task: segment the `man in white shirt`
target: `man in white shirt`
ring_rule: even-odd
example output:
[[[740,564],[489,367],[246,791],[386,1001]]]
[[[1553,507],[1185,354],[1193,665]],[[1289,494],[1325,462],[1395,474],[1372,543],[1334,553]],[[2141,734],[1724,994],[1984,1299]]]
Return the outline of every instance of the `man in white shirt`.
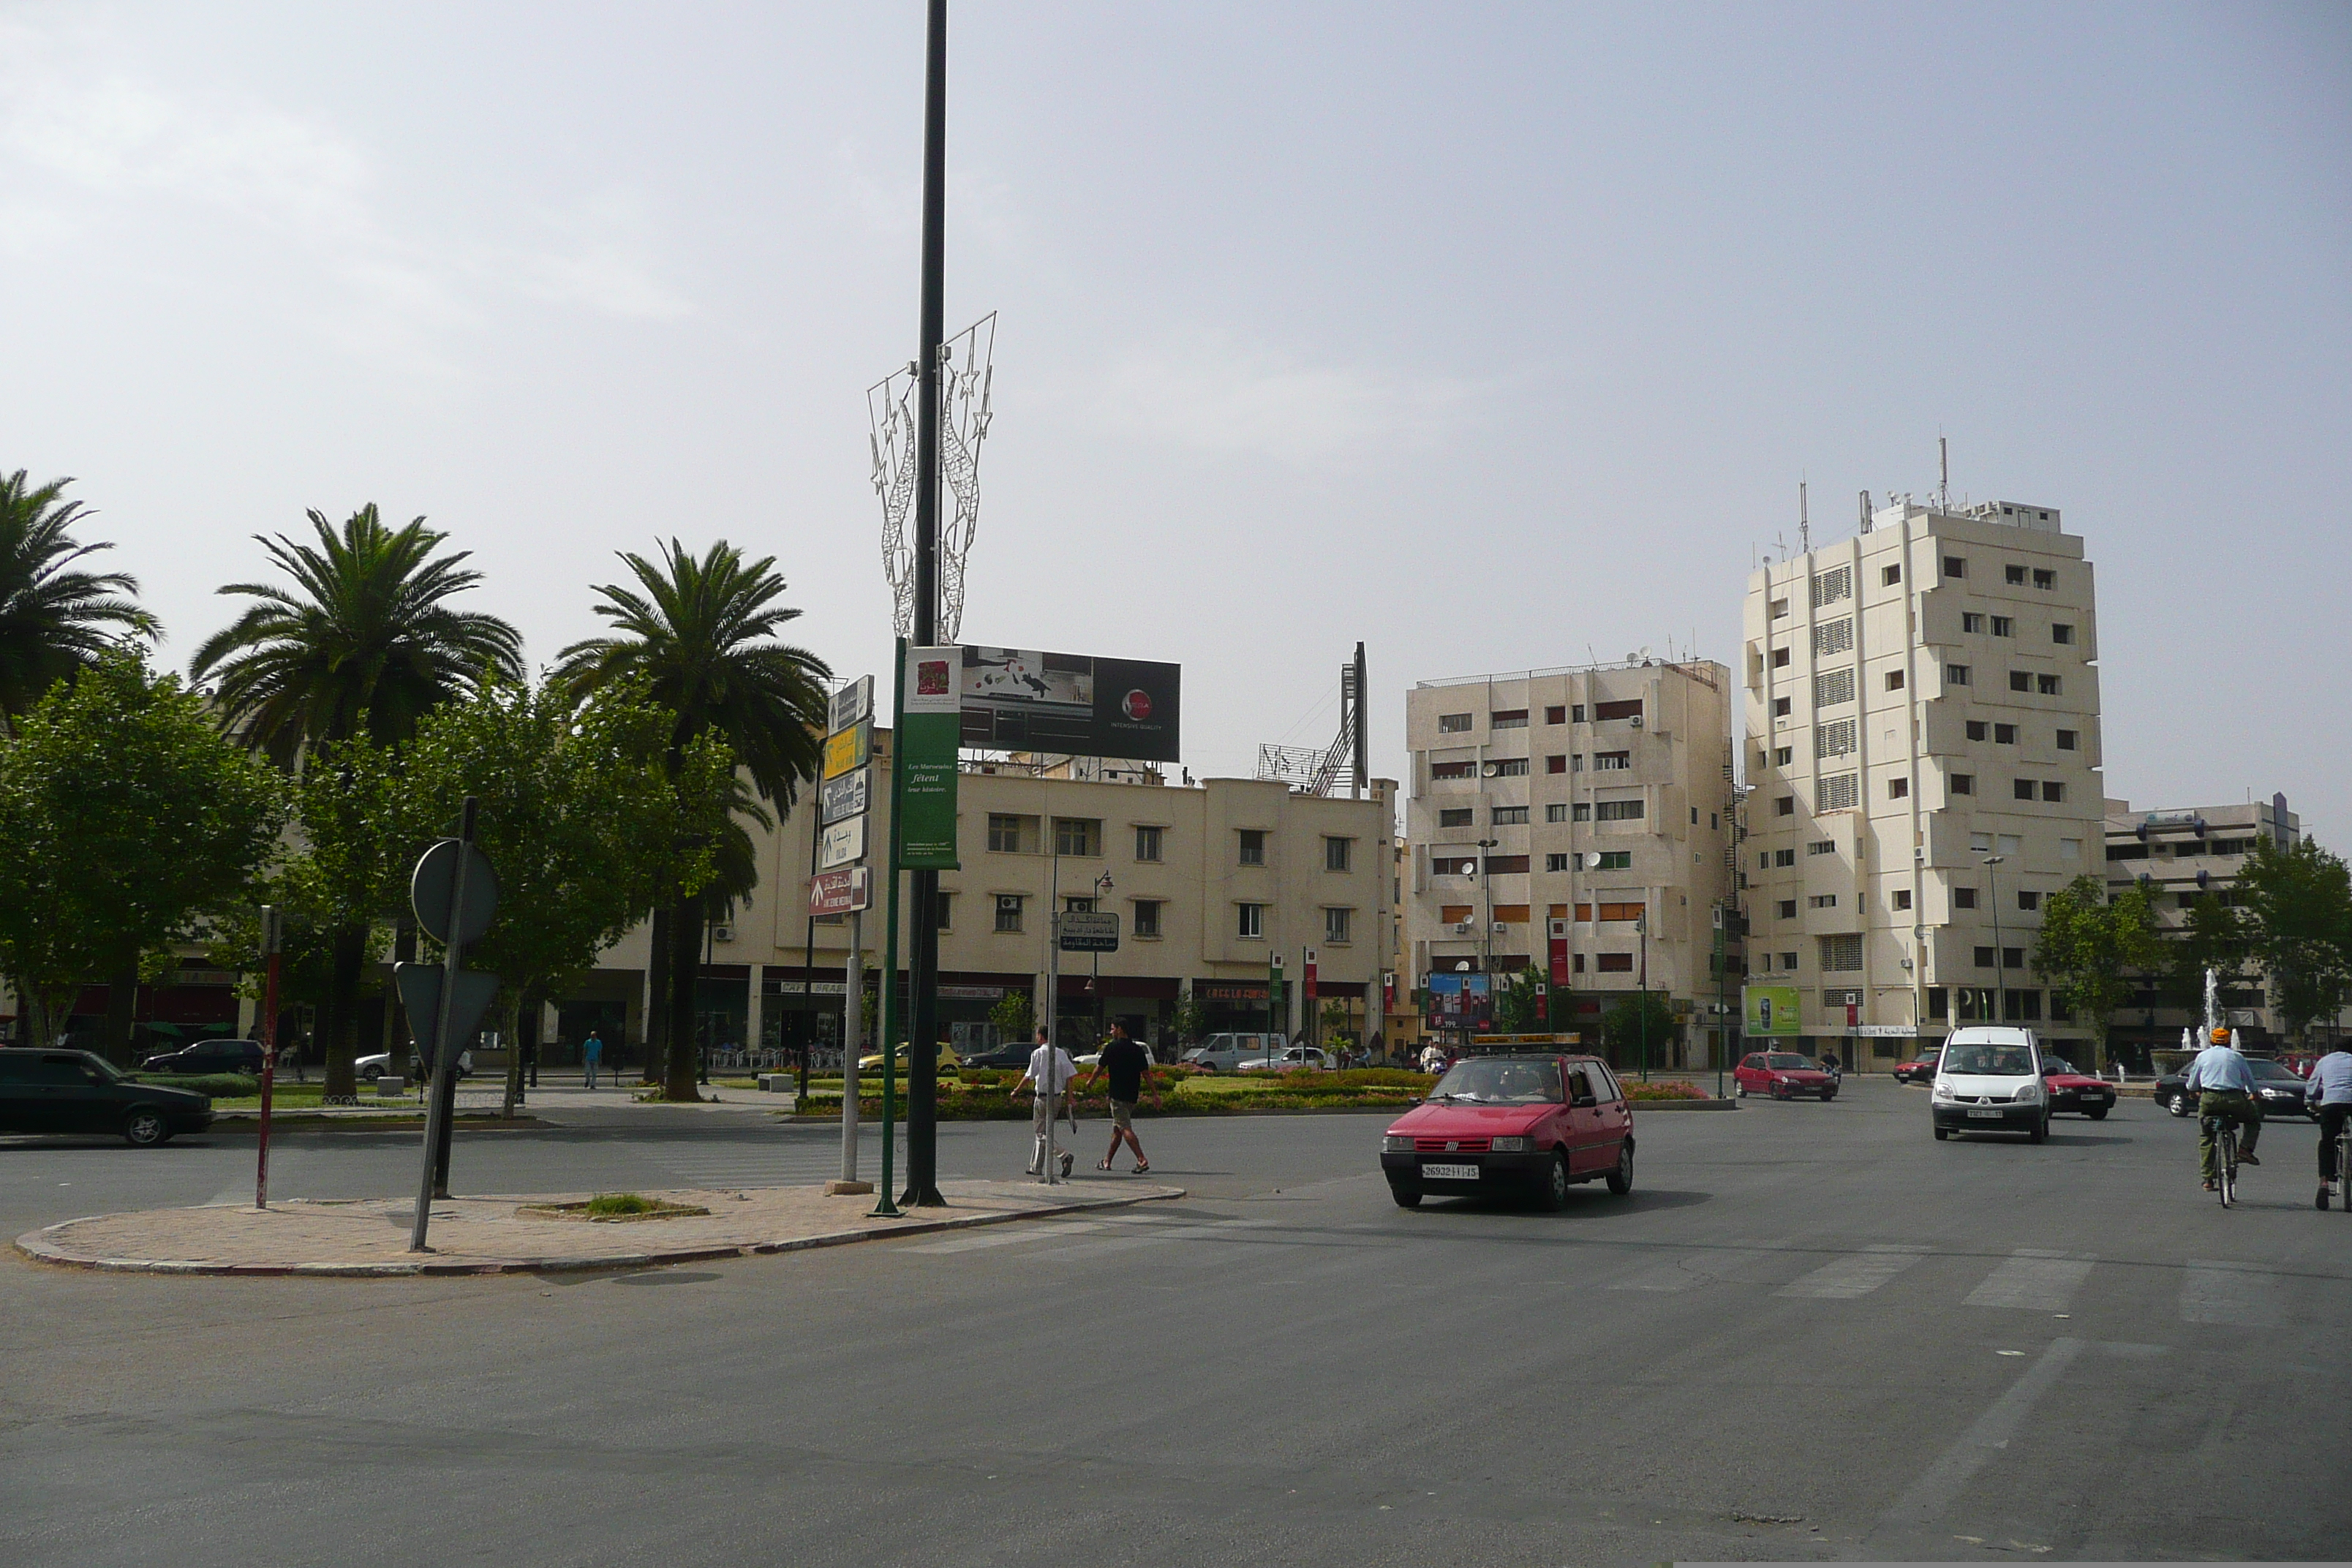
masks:
[[[2260,1165],[2253,1151],[2263,1127],[2263,1111],[2250,1068],[2236,1047],[2234,1032],[2221,1026],[2211,1029],[2210,1042],[2193,1061],[2184,1082],[2184,1091],[2199,1097],[2200,1168],[2206,1190],[2217,1188],[2219,1173],[2214,1125],[2221,1120],[2235,1122],[2242,1129],[2238,1158],[2242,1164]]]
[[[2315,1207],[2326,1209],[2331,1190],[2341,1181],[2347,1211],[2352,1211],[2352,1172],[2339,1171],[2336,1161],[2336,1142],[2348,1118],[2352,1118],[2352,1049],[2340,1046],[2314,1065],[2306,1088],[2308,1102],[2318,1109],[2320,1122],[2318,1154],[2319,1185]]]
[[[1067,1053],[1050,1044],[1047,1028],[1041,1025],[1036,1031],[1036,1045],[1022,1079],[1010,1090],[1016,1097],[1024,1086],[1033,1086],[1033,1112],[1034,1151],[1026,1173],[1035,1175],[1045,1169],[1052,1125],[1061,1111],[1064,1097],[1076,1073],[1076,1063]],[[1066,1178],[1075,1161],[1072,1152],[1066,1150],[1058,1152],[1059,1173]]]

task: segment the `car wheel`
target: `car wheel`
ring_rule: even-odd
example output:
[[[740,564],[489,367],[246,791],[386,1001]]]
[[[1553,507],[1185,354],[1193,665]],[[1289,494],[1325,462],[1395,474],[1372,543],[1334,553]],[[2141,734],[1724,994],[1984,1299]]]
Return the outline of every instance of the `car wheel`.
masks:
[[[131,1146],[139,1148],[152,1148],[162,1145],[171,1136],[168,1122],[160,1111],[150,1108],[140,1108],[131,1111],[123,1124],[123,1136]]]
[[[1832,1090],[1822,1092],[1821,1099],[1823,1103],[1827,1103],[1836,1099],[1836,1091]]]
[[[2036,1122],[2029,1131],[2029,1142],[2033,1144],[2040,1144],[2045,1142],[2049,1132],[2049,1119],[2046,1115]]]
[[[381,1079],[384,1070],[382,1067],[371,1066],[362,1074],[368,1082],[374,1082]]]
[[[1744,1082],[1736,1085],[1736,1098],[1743,1099],[1748,1097],[1749,1091],[1748,1088]]]
[[[1934,1136],[1937,1141],[1946,1141],[1951,1136],[1951,1129],[1940,1126],[1937,1126],[1932,1129]]]
[[[1423,1194],[1417,1188],[1411,1188],[1391,1183],[1392,1198],[1398,1206],[1405,1208],[1417,1208],[1422,1204]]]
[[[1537,1194],[1538,1206],[1548,1212],[1555,1212],[1564,1206],[1570,1185],[1567,1155],[1564,1151],[1555,1152],[1554,1157],[1538,1177]]]
[[[2108,1108],[2103,1106],[2087,1110],[2084,1114],[2090,1119],[2095,1121],[2103,1121],[2108,1113]]]
[[[1607,1189],[1613,1194],[1622,1196],[1630,1193],[1633,1181],[1633,1144],[1628,1141],[1621,1145],[1620,1154],[1615,1167],[1606,1177]]]
[[[2167,1102],[2167,1109],[2175,1118],[2185,1118],[2190,1113],[2185,1094],[2175,1092]]]

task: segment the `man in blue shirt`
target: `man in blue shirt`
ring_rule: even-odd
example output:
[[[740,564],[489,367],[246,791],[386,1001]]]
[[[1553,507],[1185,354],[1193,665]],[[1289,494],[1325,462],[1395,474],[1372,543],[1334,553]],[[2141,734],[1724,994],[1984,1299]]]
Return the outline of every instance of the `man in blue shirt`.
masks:
[[[2238,1159],[2242,1164],[2260,1165],[2253,1151],[2263,1124],[2263,1113],[2250,1068],[2234,1045],[2232,1031],[2218,1026],[2210,1031],[2210,1042],[2193,1061],[2184,1083],[2185,1091],[2199,1094],[2200,1168],[2206,1191],[2216,1190],[2219,1181],[2214,1122],[2218,1119],[2236,1122],[2243,1129]]]
[[[2352,1211],[2352,1172],[2340,1172],[2336,1163],[2336,1142],[2348,1118],[2352,1118],[2352,1051],[2340,1045],[2314,1066],[2306,1087],[2307,1100],[2320,1110],[2318,1209],[2326,1209],[2331,1188],[2341,1179],[2348,1184],[2344,1191],[2347,1211]]]

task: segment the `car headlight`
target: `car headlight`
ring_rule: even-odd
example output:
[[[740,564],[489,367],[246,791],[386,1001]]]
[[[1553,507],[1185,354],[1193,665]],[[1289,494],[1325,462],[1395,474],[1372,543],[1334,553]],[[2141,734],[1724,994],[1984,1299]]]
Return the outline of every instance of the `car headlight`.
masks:
[[[1503,1136],[1492,1138],[1489,1147],[1496,1152],[1528,1152],[1531,1146],[1529,1138],[1525,1136]]]
[[[1414,1139],[1409,1135],[1391,1134],[1384,1135],[1382,1142],[1382,1152],[1411,1152],[1414,1146]]]
[[[1941,1100],[1952,1100],[1956,1098],[1954,1090],[1948,1082],[1937,1079],[1933,1086],[1933,1097]]]
[[[2014,1092],[2013,1100],[2018,1102],[2030,1102],[2041,1099],[2042,1095],[2042,1086],[2037,1082],[2021,1086]]]

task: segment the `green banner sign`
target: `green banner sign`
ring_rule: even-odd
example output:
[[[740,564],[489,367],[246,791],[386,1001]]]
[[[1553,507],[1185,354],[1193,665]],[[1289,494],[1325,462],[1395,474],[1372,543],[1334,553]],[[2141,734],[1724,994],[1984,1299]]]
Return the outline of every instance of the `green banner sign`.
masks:
[[[1798,989],[1793,986],[1769,984],[1748,984],[1742,987],[1743,1015],[1743,1032],[1747,1037],[1770,1038],[1796,1038],[1801,1033]]]
[[[959,870],[957,838],[958,763],[961,728],[961,650],[956,647],[909,647],[906,651],[902,707],[892,766],[898,770],[899,868]]]

